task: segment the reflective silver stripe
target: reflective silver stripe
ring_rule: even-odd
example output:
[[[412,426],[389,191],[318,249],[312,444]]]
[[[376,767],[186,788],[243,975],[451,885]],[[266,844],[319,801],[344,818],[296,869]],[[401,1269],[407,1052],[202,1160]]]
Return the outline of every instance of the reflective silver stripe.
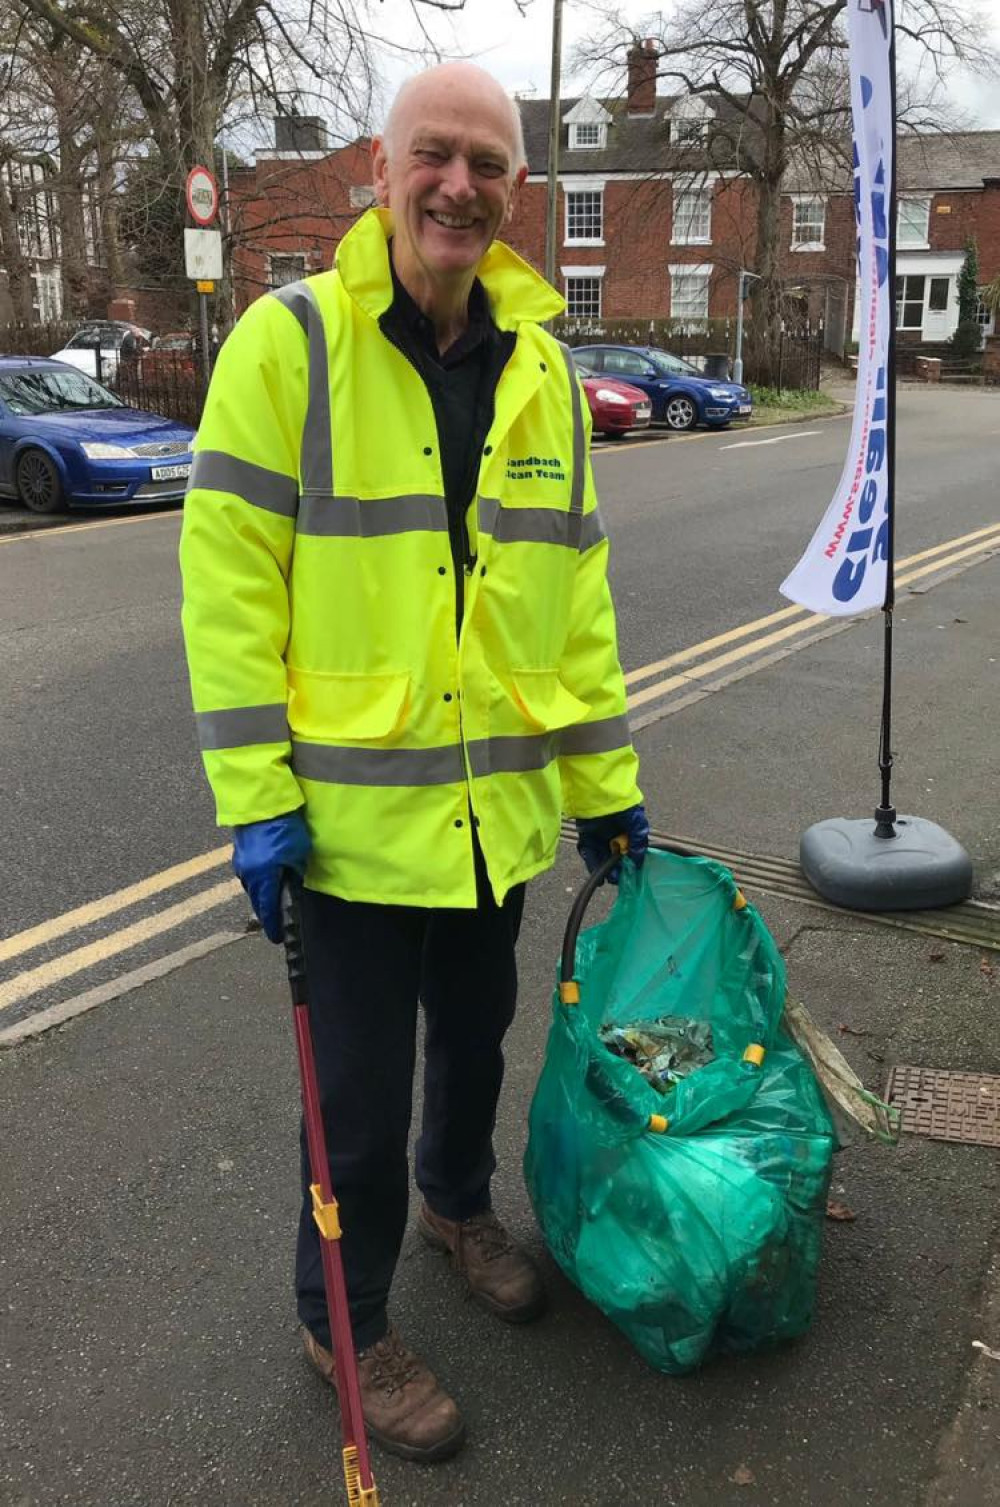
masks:
[[[200,488],[229,493],[256,507],[287,517],[295,517],[298,492],[297,480],[219,451],[206,450],[195,453],[187,489]]]
[[[581,531],[581,520],[579,514],[562,512],[551,508],[501,508],[494,537],[500,543],[527,542],[549,544],[578,549]]]
[[[479,497],[479,526],[481,531],[492,535],[498,544],[521,542],[545,543],[582,550],[588,549],[605,537],[602,521],[597,510],[581,519],[580,514],[568,514],[554,508],[502,508],[498,500]]]
[[[282,703],[241,707],[196,714],[196,721],[201,749],[205,751],[239,747],[256,744],[287,742],[289,737],[286,705]]]
[[[459,745],[422,749],[367,749],[355,747],[331,746],[292,740],[292,766],[296,776],[319,782],[374,786],[426,786],[463,783],[465,779],[465,769]]]
[[[561,731],[559,735],[559,753],[564,756],[609,752],[632,746],[628,715],[622,714],[614,717],[571,726]]]
[[[303,284],[298,281],[273,291],[269,294],[291,311],[300,324],[304,334],[308,339],[307,297]]]
[[[297,282],[275,291],[272,295],[292,312],[306,333],[308,344],[308,401],[303,433],[300,465],[303,492],[331,494],[334,489],[329,365],[325,332],[321,314],[312,289],[304,282]]]
[[[521,736],[499,736],[488,739],[472,740],[467,745],[470,765],[473,776],[478,778],[500,773],[523,773],[545,769],[558,755],[558,735],[553,733]]]
[[[569,380],[573,422],[573,474],[570,513],[582,513],[584,501],[585,463],[585,432],[582,408],[583,394],[569,347],[558,341],[566,365]]]
[[[580,542],[580,552],[585,552],[607,537],[599,510],[595,510],[584,517],[582,523]]]
[[[299,533],[313,536],[373,538],[420,531],[447,532],[447,513],[444,498],[428,495],[410,495],[394,497],[361,499],[354,497],[315,493],[304,493],[300,504],[297,529]]]
[[[318,782],[377,787],[413,786],[418,787],[463,783],[466,774],[459,745],[422,749],[367,749],[354,746],[332,746],[292,739],[292,766],[296,776]],[[543,770],[560,755],[606,752],[631,745],[627,717],[621,716],[553,732],[469,740],[467,750],[472,777],[481,778],[500,773],[526,773]]]

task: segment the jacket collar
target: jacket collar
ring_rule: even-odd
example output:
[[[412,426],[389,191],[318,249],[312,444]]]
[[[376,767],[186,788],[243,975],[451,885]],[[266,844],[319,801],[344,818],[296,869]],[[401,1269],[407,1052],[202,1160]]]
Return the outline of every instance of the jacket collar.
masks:
[[[500,329],[515,329],[522,321],[543,322],[563,313],[565,301],[552,287],[507,245],[497,240],[489,249],[479,264],[478,275],[486,290],[493,319]],[[393,232],[393,215],[386,209],[371,209],[362,216],[342,240],[337,250],[335,265],[346,290],[357,305],[377,321],[393,300],[393,287],[389,263],[388,242]]]

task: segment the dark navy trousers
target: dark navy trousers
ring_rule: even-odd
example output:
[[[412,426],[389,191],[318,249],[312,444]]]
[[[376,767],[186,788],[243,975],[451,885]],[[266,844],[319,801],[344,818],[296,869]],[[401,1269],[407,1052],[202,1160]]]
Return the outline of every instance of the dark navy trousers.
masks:
[[[343,1256],[355,1344],[360,1351],[381,1338],[387,1329],[387,1300],[406,1224],[409,1187],[408,1156],[418,1003],[425,1013],[423,1120],[416,1148],[416,1183],[430,1207],[443,1218],[464,1219],[490,1208],[490,1180],[495,1167],[492,1139],[504,1065],[501,1043],[514,1016],[517,986],[515,948],[523,910],[524,886],[517,886],[498,908],[490,892],[477,844],[477,909],[432,909],[353,902],[307,890],[303,894],[302,915],[312,1032],[333,1190],[340,1207]],[[307,1151],[302,1133],[302,1204],[297,1245],[296,1288],[299,1318],[324,1346],[331,1347],[318,1234],[312,1215]]]

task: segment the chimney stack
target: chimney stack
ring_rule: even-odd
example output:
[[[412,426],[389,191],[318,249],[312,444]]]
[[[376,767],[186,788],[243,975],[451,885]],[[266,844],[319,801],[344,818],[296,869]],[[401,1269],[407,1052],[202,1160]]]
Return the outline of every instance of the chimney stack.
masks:
[[[651,116],[655,113],[658,54],[656,41],[648,38],[641,45],[635,44],[629,50],[627,56],[628,68],[627,107],[629,116]]]

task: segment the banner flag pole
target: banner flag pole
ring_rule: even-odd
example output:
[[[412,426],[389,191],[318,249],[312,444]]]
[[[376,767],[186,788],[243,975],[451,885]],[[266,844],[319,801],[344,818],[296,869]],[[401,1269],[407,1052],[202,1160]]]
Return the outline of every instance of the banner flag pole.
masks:
[[[934,908],[962,901],[972,892],[972,863],[964,848],[941,827],[921,817],[898,816],[892,801],[892,693],[897,434],[896,323],[897,160],[896,57],[893,0],[847,0],[853,134],[854,189],[858,236],[859,359],[854,419],[847,459],[834,497],[802,559],[780,587],[786,597],[827,616],[856,614],[880,606],[883,613],[883,683],[878,755],[881,789],[873,820],[833,818],[812,825],[800,839],[800,862],[805,877],[823,897],[852,909],[882,911]]]

